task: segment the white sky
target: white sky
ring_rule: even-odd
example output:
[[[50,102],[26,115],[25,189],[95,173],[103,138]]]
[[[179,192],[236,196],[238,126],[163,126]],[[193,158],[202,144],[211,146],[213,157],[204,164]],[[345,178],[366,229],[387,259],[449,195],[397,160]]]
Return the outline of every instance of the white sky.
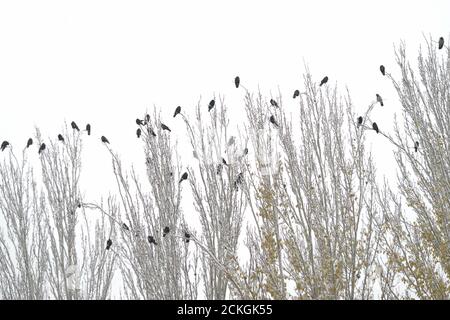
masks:
[[[337,82],[342,89],[347,85],[355,103],[363,109],[373,101],[377,91],[386,99],[386,109],[374,111],[373,118],[381,125],[400,110],[390,83],[379,75],[379,64],[394,68],[393,45],[404,39],[414,55],[423,39],[423,34],[447,39],[450,28],[450,1],[261,1],[214,1],[210,0],[166,1],[21,1],[0,1],[0,140],[9,140],[17,152],[22,149],[28,137],[34,134],[34,126],[40,126],[45,136],[56,137],[64,121],[76,121],[80,127],[89,121],[93,127],[93,138],[85,139],[86,155],[84,159],[85,171],[92,187],[101,185],[101,177],[111,176],[110,158],[98,141],[100,135],[106,135],[121,156],[143,163],[135,133],[135,119],[155,105],[162,109],[164,122],[173,128],[180,124],[172,118],[173,109],[180,104],[186,113],[194,107],[201,95],[205,104],[215,94],[224,94],[228,103],[242,109],[242,94],[234,89],[233,79],[237,74],[248,89],[255,90],[259,86],[265,95],[277,94],[278,87],[288,103],[294,89],[301,88],[304,61],[308,64],[314,77],[319,80],[325,75],[329,76],[331,85]]]

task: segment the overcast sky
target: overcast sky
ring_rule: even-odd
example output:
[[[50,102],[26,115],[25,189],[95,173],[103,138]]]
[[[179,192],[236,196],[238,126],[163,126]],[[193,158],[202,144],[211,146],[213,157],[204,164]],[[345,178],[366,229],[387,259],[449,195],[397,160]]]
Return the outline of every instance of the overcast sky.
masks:
[[[232,79],[238,74],[247,89],[256,90],[259,86],[265,96],[276,95],[279,88],[287,101],[295,88],[301,88],[304,62],[308,64],[313,75],[318,81],[325,75],[329,76],[331,85],[337,83],[341,88],[348,87],[355,103],[362,111],[380,92],[386,99],[386,109],[373,115],[376,121],[381,123],[400,110],[390,83],[378,71],[379,64],[384,64],[389,71],[394,67],[393,46],[404,39],[414,56],[426,36],[448,38],[450,27],[450,1],[280,1],[214,1],[210,0],[168,1],[0,1],[0,140],[8,140],[20,151],[28,137],[34,134],[34,126],[40,127],[44,135],[54,137],[60,132],[63,122],[75,120],[82,127],[87,122],[92,123],[94,137],[86,144],[87,158],[84,162],[87,172],[105,176],[112,168],[101,164],[110,161],[106,152],[100,152],[99,135],[106,135],[115,150],[125,157],[133,158],[139,148],[135,135],[135,118],[156,106],[162,110],[163,119],[171,128],[180,125],[171,116],[175,107],[180,104],[186,112],[193,109],[201,96],[205,104],[215,94],[223,94],[228,102],[237,108],[243,108],[242,100],[243,92],[236,92]]]

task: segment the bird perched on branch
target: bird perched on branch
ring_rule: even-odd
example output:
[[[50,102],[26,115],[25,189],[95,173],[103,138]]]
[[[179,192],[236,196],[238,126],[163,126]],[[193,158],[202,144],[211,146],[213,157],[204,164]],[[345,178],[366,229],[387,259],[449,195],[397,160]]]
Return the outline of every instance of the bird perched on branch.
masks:
[[[374,122],[372,125],[373,130],[375,130],[377,134],[379,133],[379,129],[377,124]]]
[[[33,139],[31,138],[29,138],[27,142],[26,148],[29,148],[33,143]]]
[[[77,125],[73,120],[71,123],[72,130],[73,129],[79,131],[80,131],[80,130]]]
[[[101,141],[104,143],[108,143],[109,145],[109,143],[108,139],[104,136],[101,136]]]
[[[378,94],[376,94],[376,98],[377,102],[379,102],[381,106],[384,106],[383,100],[381,96]]]
[[[269,119],[270,122],[277,127],[279,127],[278,123],[276,121],[274,116],[272,114]]]
[[[148,124],[150,121],[150,116],[151,115],[147,114],[145,116],[145,124]]]
[[[212,108],[213,109],[215,105],[215,101],[214,99],[210,101],[208,107],[208,112],[210,112]]]
[[[238,174],[236,180],[234,182],[234,187],[237,191],[238,190],[238,186],[242,184],[243,180],[243,174],[242,172]]]
[[[136,131],[137,138],[140,138],[141,134],[142,133],[140,128],[139,127]]]
[[[154,132],[152,128],[149,128],[148,130],[149,134],[153,136],[154,137],[156,137],[156,133]]]
[[[177,109],[176,107],[173,117],[175,118],[179,113],[180,115],[181,110],[181,106],[177,106]]]
[[[65,141],[62,135],[60,134],[58,134],[58,140],[62,142],[64,142]]]
[[[240,82],[240,77],[238,76],[236,76],[234,81],[235,83],[236,88],[239,88]]]
[[[294,99],[299,96],[300,93],[298,89],[294,91],[293,98]]]
[[[184,233],[185,239],[185,243],[189,243],[191,235],[187,232]]]
[[[107,242],[106,246],[106,250],[109,250],[113,243],[111,239],[108,239]]]
[[[130,230],[128,226],[124,223],[122,223],[122,228],[127,231],[129,231]]]
[[[279,106],[277,102],[273,99],[270,99],[270,104],[275,107],[279,108]]]
[[[357,125],[358,127],[362,125],[363,121],[363,117],[361,116],[359,116],[357,120]]]
[[[165,124],[161,123],[161,127],[163,130],[167,130],[167,131],[171,132],[171,129],[167,126]]]
[[[384,65],[380,65],[380,67],[379,68],[383,76],[385,76],[385,69]]]
[[[417,140],[414,145],[414,149],[416,153],[417,151],[418,153],[419,143]]]
[[[248,150],[247,146],[245,149],[244,147],[243,156],[246,156],[247,155],[249,150]]]
[[[150,235],[147,237],[148,242],[151,244],[157,245],[157,243],[154,237]]]
[[[222,164],[228,166],[228,165],[225,159],[223,157],[222,159]]]
[[[179,181],[180,184],[181,182],[188,179],[188,173],[186,172],[184,173],[183,173],[180,180]]]
[[[5,140],[6,141],[3,141],[0,148],[2,152],[6,149],[7,146],[8,148],[9,142]]]
[[[39,154],[41,154],[46,148],[45,142],[44,144],[43,142],[39,148],[38,153]]]
[[[325,76],[321,81],[319,86],[323,86],[322,85],[327,83],[328,81],[328,76]]]
[[[91,133],[91,125],[89,124],[87,124],[86,127],[87,134],[90,135]]]
[[[438,43],[438,48],[439,50],[443,48],[444,44],[444,38],[442,37],[440,37]]]
[[[163,237],[165,237],[168,233],[169,235],[170,229],[167,225],[165,228],[164,226],[163,233]]]
[[[136,119],[136,124],[142,126],[140,125],[144,125],[144,121],[139,119]]]

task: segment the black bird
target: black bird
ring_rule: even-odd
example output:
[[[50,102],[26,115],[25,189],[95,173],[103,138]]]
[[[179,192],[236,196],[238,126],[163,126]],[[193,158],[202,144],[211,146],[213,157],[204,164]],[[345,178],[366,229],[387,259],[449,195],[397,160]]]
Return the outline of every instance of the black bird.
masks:
[[[150,134],[154,137],[156,137],[156,133],[154,132],[152,128],[149,128],[148,130]]]
[[[238,185],[242,184],[243,180],[243,174],[242,172],[238,174],[236,179],[234,183],[234,187],[237,191],[238,189]]]
[[[359,116],[357,120],[358,126],[358,127],[362,125],[363,121],[363,117],[361,116]]]
[[[189,243],[191,235],[187,232],[184,233],[185,238],[185,242],[188,243]]]
[[[58,134],[58,140],[62,142],[64,142],[65,141],[62,135],[60,134]]]
[[[139,127],[136,131],[137,138],[140,138],[141,134],[141,130]]]
[[[150,122],[150,115],[148,114],[146,114],[145,119],[146,124]]]
[[[222,164],[226,165],[227,167],[228,165],[225,159],[223,157],[222,159]]]
[[[173,117],[176,117],[179,113],[180,115],[181,109],[181,108],[182,107],[178,106],[177,107],[175,110]]]
[[[46,147],[45,143],[42,143],[38,151],[38,154],[42,154],[40,153],[43,152],[46,148]]]
[[[33,143],[33,139],[31,138],[29,138],[27,142],[27,144],[26,148],[30,147]]]
[[[150,235],[147,237],[149,243],[152,244],[157,245],[157,243],[154,237]]]
[[[214,99],[210,101],[208,107],[208,112],[210,112],[210,110],[214,108],[215,104],[215,100]]]
[[[163,233],[163,237],[165,237],[170,231],[170,229],[167,225],[165,228],[164,226]]]
[[[415,152],[418,152],[419,144],[419,143],[420,142],[416,141],[414,146]]]
[[[445,38],[441,37],[439,39],[438,45],[438,49],[442,49],[444,45],[444,39]]]
[[[102,135],[101,140],[103,143],[108,143],[109,145],[109,143],[108,139],[104,136],[103,137]]]
[[[90,135],[91,133],[91,125],[89,124],[87,124],[86,127],[87,134]]]
[[[328,76],[325,76],[321,81],[321,82],[319,86],[321,86],[326,83],[328,82]]]
[[[72,130],[73,129],[79,131],[80,131],[80,130],[77,125],[73,120],[71,123]]]
[[[377,124],[374,122],[372,126],[373,130],[375,130],[377,134],[379,133],[379,129]]]
[[[385,76],[385,69],[384,65],[380,65],[380,67],[379,68],[383,76]]]
[[[376,98],[377,102],[379,102],[381,106],[384,106],[383,100],[381,96],[378,94],[376,94]]]
[[[127,231],[129,231],[130,230],[128,226],[124,223],[123,222],[122,227],[123,229]]]
[[[0,148],[2,152],[3,151],[4,151],[9,144],[9,142],[7,141],[3,141]]]
[[[136,124],[139,125],[143,125],[144,124],[143,120],[137,119],[136,120]]]
[[[240,84],[240,78],[241,77],[237,76],[235,78],[235,84],[236,88],[238,88]]]
[[[107,241],[106,250],[109,250],[112,245],[113,244],[111,239],[108,239]]]
[[[276,121],[274,116],[272,114],[269,119],[271,123],[275,125],[276,127],[280,127],[279,126]]]
[[[248,153],[248,148],[246,147],[243,152],[243,156],[247,155]]]
[[[273,99],[271,99],[270,102],[271,105],[278,108],[279,107],[277,102]]]
[[[167,130],[167,131],[171,132],[171,129],[167,126],[165,124],[161,123],[161,127],[163,130]]]
[[[180,180],[179,181],[180,184],[183,180],[187,180],[188,176],[188,174],[186,171],[185,173],[182,174],[184,175],[182,175]]]
[[[294,91],[293,98],[294,99],[299,96],[300,93],[298,89]]]

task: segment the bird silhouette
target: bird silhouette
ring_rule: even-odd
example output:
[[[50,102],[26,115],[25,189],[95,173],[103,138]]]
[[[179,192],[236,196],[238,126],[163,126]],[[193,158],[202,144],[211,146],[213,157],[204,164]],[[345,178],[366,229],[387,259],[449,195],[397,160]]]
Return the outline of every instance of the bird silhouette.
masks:
[[[109,250],[113,243],[111,239],[108,239],[107,242],[106,246],[106,250]]]
[[[379,133],[379,129],[377,124],[374,122],[372,125],[373,130],[375,130],[377,134]]]
[[[419,144],[419,143],[420,142],[416,141],[414,146],[415,152],[418,152]]]
[[[294,91],[293,98],[294,99],[299,96],[300,93],[298,89]]]
[[[71,123],[72,130],[73,129],[79,131],[80,131],[80,130],[77,125],[73,120]]]
[[[147,114],[145,116],[145,122],[146,124],[150,122],[150,116],[151,115]]]
[[[149,128],[148,130],[150,134],[154,137],[156,137],[156,133],[154,132],[152,128]]]
[[[163,233],[163,237],[165,237],[170,231],[170,229],[167,225],[165,228],[164,226]]]
[[[363,121],[363,117],[361,116],[359,116],[357,120],[358,126],[358,127],[362,125]]]
[[[6,141],[3,141],[0,148],[2,152],[6,149],[7,146],[8,148],[9,142],[5,140]]]
[[[144,123],[144,121],[139,119],[136,119],[136,124],[139,125],[143,125]]]
[[[240,84],[240,78],[241,77],[237,76],[235,78],[235,84],[236,88],[238,88]]]
[[[150,235],[147,237],[149,243],[152,244],[157,245],[157,243],[154,237]]]
[[[445,38],[441,37],[440,36],[438,44],[438,48],[439,50],[443,48],[444,44],[444,39]]]
[[[167,131],[171,132],[171,129],[167,126],[165,124],[161,123],[161,127],[163,130],[167,130]]]
[[[60,134],[58,134],[58,140],[62,142],[64,142],[65,141],[62,135]]]
[[[109,143],[108,139],[104,136],[101,136],[101,141],[104,143],[108,143],[109,145]]]
[[[42,143],[39,148],[38,153],[39,154],[41,154],[46,148],[46,147],[45,143]]]
[[[176,117],[179,113],[180,115],[181,110],[181,106],[177,106],[177,108],[175,110],[173,117]]]
[[[384,106],[383,100],[381,96],[378,94],[376,94],[376,98],[377,102],[379,102],[381,106]]]
[[[210,112],[212,108],[213,109],[215,105],[215,101],[214,99],[210,101],[208,107],[208,112]]]
[[[248,150],[247,146],[245,149],[244,147],[243,156],[246,156],[247,155],[249,150]]]
[[[90,135],[91,133],[91,125],[89,124],[87,124],[86,127],[87,134]]]
[[[188,173],[186,172],[184,173],[183,173],[179,181],[179,183],[180,183],[185,180],[187,180],[188,176]]]
[[[26,148],[29,148],[33,143],[33,139],[31,138],[29,138],[27,142]]]
[[[235,181],[234,182],[234,187],[237,191],[238,190],[238,186],[242,184],[243,180],[243,174],[242,172],[238,174]]]
[[[384,65],[380,65],[380,67],[379,68],[383,76],[385,76],[385,69]]]
[[[278,123],[276,121],[274,116],[272,114],[269,119],[269,121],[277,127],[279,127]]]
[[[129,231],[130,230],[128,226],[124,223],[122,223],[122,228],[127,231]]]
[[[270,104],[275,107],[279,108],[278,104],[274,99],[270,99]]]
[[[136,131],[137,138],[140,138],[141,134],[141,130],[139,127]]]
[[[187,232],[184,233],[185,239],[185,243],[189,243],[191,235]]]
[[[228,165],[225,159],[223,157],[222,159],[222,164],[226,165],[227,167]]]
[[[321,81],[321,82],[319,86],[321,86],[326,83],[328,82],[328,76],[325,76]]]

